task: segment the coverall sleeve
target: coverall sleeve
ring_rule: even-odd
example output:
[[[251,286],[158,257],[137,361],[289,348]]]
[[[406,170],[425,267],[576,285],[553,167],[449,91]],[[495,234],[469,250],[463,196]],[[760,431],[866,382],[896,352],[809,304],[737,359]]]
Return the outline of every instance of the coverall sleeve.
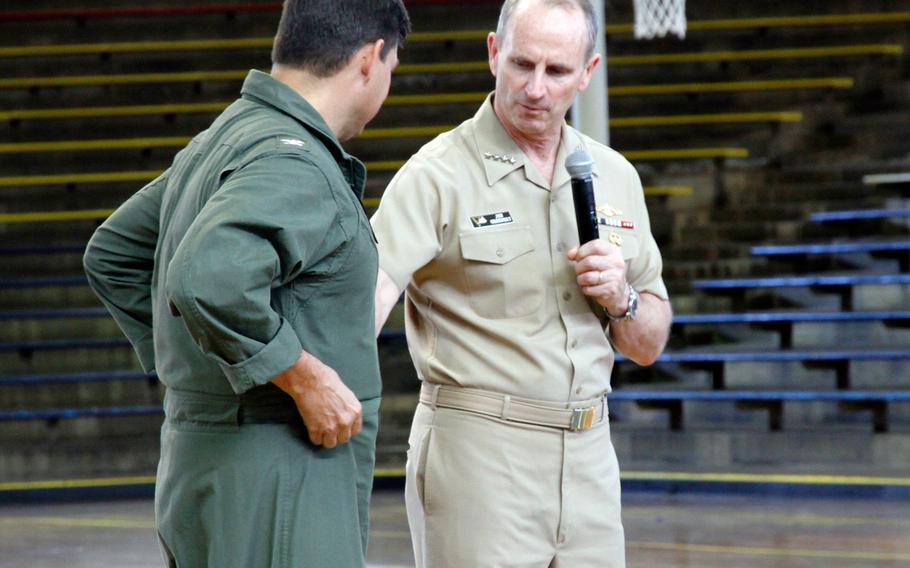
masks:
[[[90,286],[109,311],[136,351],[142,368],[148,373],[155,369],[154,346],[152,332],[152,299],[151,286],[153,274],[155,252],[158,239],[160,210],[162,195],[168,179],[167,171],[127,200],[96,230],[86,247],[83,264]]]
[[[205,205],[188,229],[167,268],[165,292],[172,313],[180,315],[198,347],[221,367],[235,392],[240,393],[267,382],[290,367],[300,356],[302,346],[291,324],[278,313],[272,304],[272,289],[288,284],[311,264],[333,253],[335,246],[327,243],[331,235],[338,236],[337,218],[339,209],[328,180],[320,170],[303,156],[283,154],[261,157],[233,172]]]

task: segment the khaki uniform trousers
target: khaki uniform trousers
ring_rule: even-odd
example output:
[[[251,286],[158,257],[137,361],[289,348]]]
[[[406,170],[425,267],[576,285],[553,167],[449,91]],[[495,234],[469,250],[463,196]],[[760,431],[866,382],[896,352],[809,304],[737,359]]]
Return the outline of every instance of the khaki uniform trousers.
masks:
[[[364,429],[349,442],[331,449],[312,446],[299,415],[290,415],[284,423],[277,421],[282,412],[296,413],[296,409],[257,409],[238,419],[238,404],[211,396],[185,393],[178,398],[170,389],[165,399],[166,420],[162,428],[162,453],[158,470],[155,501],[157,526],[165,567],[174,568],[361,568],[365,565],[368,526],[380,398],[362,401]]]
[[[469,412],[419,403],[409,438],[405,497],[417,568],[620,568],[625,566],[624,532],[621,522],[619,470],[607,419],[584,432],[516,423]]]

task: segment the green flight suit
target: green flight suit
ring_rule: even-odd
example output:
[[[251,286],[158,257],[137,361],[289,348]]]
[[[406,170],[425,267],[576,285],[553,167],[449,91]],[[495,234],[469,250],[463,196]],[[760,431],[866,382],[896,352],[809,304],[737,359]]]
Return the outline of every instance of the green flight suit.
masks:
[[[169,169],[124,203],[93,235],[84,258],[89,282],[132,343],[145,371],[155,370],[166,388],[162,448],[156,488],[156,519],[163,550],[170,565],[182,567],[356,567],[364,564],[381,384],[373,328],[377,257],[375,240],[361,203],[365,177],[364,164],[345,153],[320,115],[291,88],[261,72],[250,71],[239,98],[177,155]],[[332,449],[312,446],[292,399],[268,381],[297,361],[302,348],[334,369],[362,402],[364,428],[351,442]]]

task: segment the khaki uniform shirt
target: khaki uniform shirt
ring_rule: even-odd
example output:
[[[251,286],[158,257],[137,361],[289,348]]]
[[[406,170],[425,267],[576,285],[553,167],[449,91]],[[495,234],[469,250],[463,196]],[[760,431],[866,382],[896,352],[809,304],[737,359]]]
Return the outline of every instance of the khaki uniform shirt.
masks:
[[[421,381],[484,389],[522,397],[559,402],[589,399],[609,391],[614,354],[607,335],[608,321],[601,307],[583,295],[566,252],[578,243],[569,173],[564,166],[567,155],[583,145],[594,159],[593,177],[602,238],[619,242],[628,268],[628,280],[639,292],[646,291],[666,300],[667,292],[661,277],[662,261],[651,232],[640,180],[633,166],[616,152],[564,125],[553,182],[549,184],[501,126],[489,96],[474,117],[426,145],[399,171],[386,190],[372,221],[379,242],[380,266],[406,294],[405,311],[409,348]]]

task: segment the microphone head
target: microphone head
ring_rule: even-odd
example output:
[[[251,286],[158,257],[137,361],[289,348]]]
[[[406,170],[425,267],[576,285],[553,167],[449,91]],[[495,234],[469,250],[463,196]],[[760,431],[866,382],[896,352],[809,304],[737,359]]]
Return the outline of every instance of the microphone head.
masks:
[[[566,169],[572,178],[583,178],[592,176],[593,161],[590,155],[582,148],[578,148],[567,157],[565,164]]]

